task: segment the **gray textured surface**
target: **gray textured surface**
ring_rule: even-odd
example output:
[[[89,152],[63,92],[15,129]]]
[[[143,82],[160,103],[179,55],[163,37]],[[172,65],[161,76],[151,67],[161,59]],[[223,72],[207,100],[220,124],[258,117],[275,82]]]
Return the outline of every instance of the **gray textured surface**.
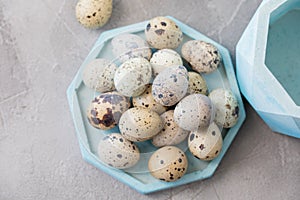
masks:
[[[292,200],[299,199],[300,193],[300,140],[271,132],[250,106],[246,102],[247,119],[213,177],[210,179],[148,195],[142,195],[138,193],[82,160],[66,98],[66,89],[92,45],[102,31],[146,20],[159,15],[171,15],[191,26],[226,46],[234,57],[234,48],[243,31],[261,0],[228,0],[178,1],[166,0],[148,1],[130,0],[126,1],[115,0],[112,18],[106,26],[98,30],[87,30],[78,24],[74,15],[76,0],[10,0],[0,0],[0,191],[0,200],[33,199],[163,199],[167,200],[192,199],[285,199]]]

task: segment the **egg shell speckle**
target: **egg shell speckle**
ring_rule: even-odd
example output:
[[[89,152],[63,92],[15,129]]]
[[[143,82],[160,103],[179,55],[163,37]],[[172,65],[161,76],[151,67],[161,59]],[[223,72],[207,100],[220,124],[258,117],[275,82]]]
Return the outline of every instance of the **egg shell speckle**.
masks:
[[[140,107],[133,107],[126,111],[121,117],[119,123],[119,128],[122,135],[127,139],[134,142],[143,141],[150,139],[155,135],[163,128],[163,124],[161,119],[159,115],[155,112],[149,109]]]
[[[157,147],[159,147],[171,145],[176,145],[180,143],[188,136],[189,132],[180,128],[174,121],[173,114],[174,116],[174,110],[170,110],[168,111],[167,111],[161,115],[161,118],[164,125],[163,129],[156,135],[152,138],[152,144]]]
[[[215,110],[214,106],[211,101],[208,97],[202,94],[191,94],[182,99],[176,106],[174,112],[174,119],[177,124],[183,129],[192,131],[209,126],[210,123],[212,123],[215,117]]]
[[[152,87],[152,94],[155,100],[156,101],[161,104],[165,106],[172,106],[174,105],[182,99],[185,95],[187,91],[189,82],[188,81],[188,73],[185,67],[183,66],[172,66],[174,67],[169,67],[164,70],[156,76],[153,82]]]
[[[90,104],[87,110],[87,117],[89,122],[93,127],[104,130],[110,129],[116,126],[117,125],[122,114],[123,113],[130,107],[130,103],[129,98],[126,97],[116,92],[106,92],[108,93],[103,93],[96,97],[95,98]]]
[[[112,6],[113,8],[112,0],[79,0],[77,4],[75,9],[76,13],[76,17],[77,19],[84,27],[89,28],[93,28],[93,29],[101,27],[105,25],[108,21],[111,16],[112,12]]]
[[[199,73],[193,72],[188,72],[189,80],[189,86],[187,91],[187,95],[190,94],[202,94],[207,95],[208,91],[208,88],[205,80]]]
[[[165,146],[155,151],[151,156],[148,162],[148,167],[150,172],[152,176],[160,180],[168,182],[172,182],[177,180],[181,178],[186,172],[188,167],[188,162],[187,158],[185,154],[182,150],[177,147],[173,146]]]
[[[103,138],[99,143],[98,146],[98,155],[100,160],[110,166],[116,168],[120,169],[124,169],[129,168],[133,166],[139,161],[140,157],[140,152],[137,146],[132,142],[123,137],[121,134],[117,133],[111,133]]]
[[[117,69],[116,65],[110,61],[106,59],[101,58],[99,59],[95,59],[91,61],[91,62],[87,64],[83,72],[82,78],[85,85],[90,88],[98,92],[107,92],[112,91],[115,89],[114,84],[114,75]]]
[[[112,51],[115,57],[116,57],[122,62],[124,62],[132,58],[138,57],[142,57],[148,60],[151,58],[152,52],[148,44],[144,39],[137,35],[133,34],[126,33],[117,36],[113,38],[111,42],[112,46]]]
[[[180,55],[175,51],[171,49],[161,49],[154,53],[151,59],[150,58],[150,62],[152,66],[153,75],[156,76],[162,71],[166,68],[172,66],[182,66],[183,64],[183,62]]]
[[[137,58],[133,58],[123,63],[117,70],[114,77],[114,83],[117,90],[119,92],[124,95],[128,97],[141,95],[145,90],[147,88],[146,85],[149,84],[152,76],[152,71],[150,62],[144,58],[139,57]]]
[[[234,126],[237,122],[239,118],[239,107],[238,102],[234,94],[229,90],[221,88],[217,88],[219,89],[214,89],[209,95],[208,97],[210,98],[214,105],[216,109],[216,113],[215,122],[219,125],[223,126],[225,128],[229,128]]]
[[[145,32],[146,39],[149,44],[153,47],[158,49],[162,49],[166,48],[173,49],[177,48],[182,41],[183,39],[183,34],[182,32],[176,23],[172,20],[166,17],[162,17],[160,16],[154,18],[150,20],[146,27]]]
[[[213,121],[208,128],[200,129],[196,131],[192,131],[189,135],[188,142],[189,149],[192,154],[197,158],[203,160],[211,160],[218,156],[221,151],[223,142],[221,132],[218,126]]]
[[[132,103],[134,107],[142,107],[151,109],[151,110],[156,112],[159,114],[160,114],[164,113],[167,109],[168,108],[160,104],[155,101],[152,95],[152,85],[150,84],[148,84],[146,89],[143,94],[139,95],[141,96],[133,97],[132,99]]]
[[[192,69],[200,73],[210,73],[216,70],[219,65],[221,61],[221,56],[218,50],[214,45],[198,40],[190,40],[183,44],[181,51],[183,58],[187,60],[190,64],[192,67]]]

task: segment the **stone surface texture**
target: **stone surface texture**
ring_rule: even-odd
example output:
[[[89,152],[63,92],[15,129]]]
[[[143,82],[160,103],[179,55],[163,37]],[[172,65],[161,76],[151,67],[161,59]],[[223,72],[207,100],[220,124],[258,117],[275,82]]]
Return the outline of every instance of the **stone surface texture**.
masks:
[[[197,199],[223,200],[230,199],[277,199],[294,200],[300,197],[300,140],[272,132],[245,100],[247,118],[221,163],[214,176],[209,179],[147,195],[140,194],[84,161],[81,156],[66,96],[66,90],[82,62],[98,37],[105,30],[143,21],[161,15],[170,15],[187,24],[215,40],[229,49],[233,58],[235,54],[235,45],[262,0],[205,0],[201,1],[157,0],[144,1],[134,0],[126,1],[114,0],[112,17],[107,25],[97,30],[90,30],[83,27],[76,21],[75,12],[76,0],[0,0],[0,200],[63,199],[157,199],[162,200]]]

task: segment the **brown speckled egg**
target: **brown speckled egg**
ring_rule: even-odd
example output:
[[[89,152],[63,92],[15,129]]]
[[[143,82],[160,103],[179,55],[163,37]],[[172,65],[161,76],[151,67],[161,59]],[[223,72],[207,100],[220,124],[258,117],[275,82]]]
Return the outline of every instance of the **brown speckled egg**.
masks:
[[[150,139],[155,135],[163,128],[163,124],[161,119],[159,115],[155,112],[149,109],[141,107],[135,107],[128,109],[121,117],[119,123],[119,128],[122,135],[129,140],[134,142],[143,141]]]
[[[161,49],[154,53],[150,60],[150,62],[152,66],[153,75],[156,76],[162,71],[166,68],[172,66],[182,66],[183,64],[183,62],[180,55],[175,51],[171,49]]]
[[[130,102],[128,98],[116,92],[106,92],[108,93],[103,93],[96,97],[95,98],[91,103],[88,108],[87,112],[87,116],[88,120],[92,126],[99,129],[106,130],[115,127],[118,123],[121,116],[130,106]]]
[[[172,66],[174,67],[169,67],[164,70],[156,76],[153,82],[152,87],[152,94],[155,100],[156,101],[161,104],[165,106],[172,106],[176,104],[178,102],[184,97],[187,91],[188,87],[188,73],[185,67],[183,66]]]
[[[152,52],[148,44],[144,39],[137,35],[133,34],[126,33],[117,36],[113,38],[111,42],[112,46],[112,51],[115,57],[119,59],[122,63],[132,58],[138,57],[142,57],[148,60],[151,58]]]
[[[137,146],[132,142],[123,137],[121,134],[117,133],[112,133],[108,135],[101,139],[98,145],[98,155],[100,160],[110,166],[116,168],[120,169],[124,169],[129,168],[133,166],[139,161],[140,157],[140,152]]]
[[[202,94],[191,94],[182,99],[176,106],[174,112],[174,119],[178,126],[186,130],[194,131],[200,128],[204,128],[209,126],[210,123],[212,123],[215,117],[215,111],[214,106],[211,101],[208,97]]]
[[[145,85],[149,84],[152,76],[152,71],[150,62],[144,58],[139,57],[137,58],[133,58],[128,60],[121,65],[117,70],[114,77],[114,83],[117,90],[119,92],[125,96],[130,97],[138,96],[142,94],[145,90],[148,87]]]
[[[165,146],[155,151],[151,156],[148,162],[148,167],[151,174],[151,175],[157,179],[168,182],[172,182],[177,180],[181,178],[186,172],[188,167],[188,162],[187,158],[185,154],[182,150],[177,147],[173,146]]]
[[[218,156],[221,151],[223,142],[222,136],[219,127],[213,121],[208,128],[200,129],[196,131],[192,131],[189,135],[188,142],[189,149],[192,154],[197,158],[203,160],[211,160]]]
[[[207,85],[205,80],[199,73],[193,72],[188,72],[189,78],[189,85],[188,89],[187,94],[198,94],[196,93],[207,95],[208,90]]]
[[[95,59],[91,61],[91,62],[87,64],[83,72],[82,78],[85,85],[90,88],[98,92],[107,92],[115,90],[113,78],[114,80],[114,75],[117,69],[116,65],[110,61],[106,59],[101,58],[99,59]]]
[[[174,121],[173,114],[174,116],[174,110],[169,110],[162,114],[161,117],[162,120],[164,125],[163,129],[156,135],[152,138],[152,144],[157,147],[160,147],[170,145],[176,145],[180,143],[188,136],[189,132],[180,128]]]
[[[89,28],[97,28],[101,27],[106,24],[111,16],[112,12],[112,0],[79,0],[76,6],[76,17],[77,19],[84,27]]]
[[[153,47],[158,49],[162,49],[166,48],[173,49],[177,48],[182,41],[183,39],[183,34],[182,32],[176,23],[172,20],[166,17],[156,17],[152,19],[151,19],[147,25],[145,30],[145,34],[147,42]]]
[[[161,114],[167,110],[167,107],[164,106],[160,104],[155,101],[152,95],[152,85],[150,84],[146,86],[148,87],[147,88],[143,94],[139,96],[135,97],[132,98],[132,102],[134,107],[142,107],[151,109],[151,110],[156,112],[159,114]]]
[[[216,109],[216,113],[215,122],[219,125],[223,126],[224,128],[228,128],[232,127],[237,123],[239,116],[239,106],[236,98],[234,94],[229,90],[221,88],[217,88],[219,89],[214,89],[209,95],[208,97],[210,98],[214,105]]]
[[[200,73],[210,73],[217,69],[219,65],[221,60],[221,56],[219,53],[218,49],[213,45],[209,43],[203,41],[197,40],[190,40],[183,44],[181,51],[183,58],[187,60],[190,64],[193,69],[194,70]]]

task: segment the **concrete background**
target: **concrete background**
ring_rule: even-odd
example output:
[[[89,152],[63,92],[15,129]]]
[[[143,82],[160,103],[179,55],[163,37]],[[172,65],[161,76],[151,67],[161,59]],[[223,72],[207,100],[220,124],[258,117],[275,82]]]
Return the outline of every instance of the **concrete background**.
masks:
[[[270,130],[245,100],[247,118],[245,122],[221,163],[214,176],[210,179],[143,196],[82,160],[66,97],[66,90],[83,60],[102,31],[146,20],[159,15],[171,15],[203,33],[227,47],[234,58],[236,44],[246,26],[262,0],[210,0],[194,1],[154,0],[150,1],[130,0],[114,0],[114,7],[111,19],[106,26],[98,30],[89,30],[82,27],[76,20],[74,13],[76,0],[0,0],[0,192],[0,200],[41,199],[157,199],[165,200],[194,199],[226,200],[233,199],[272,199],[297,200],[300,195],[300,140],[275,133]]]

